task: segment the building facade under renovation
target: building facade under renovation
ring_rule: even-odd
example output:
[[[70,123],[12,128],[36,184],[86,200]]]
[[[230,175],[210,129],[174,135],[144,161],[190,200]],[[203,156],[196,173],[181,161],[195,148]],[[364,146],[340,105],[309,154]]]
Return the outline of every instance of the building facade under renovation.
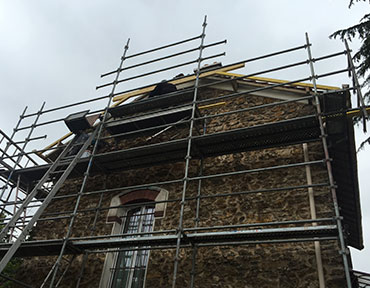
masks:
[[[316,79],[353,70],[353,64],[344,71],[333,71],[320,75],[315,75],[314,62],[340,56],[347,60],[349,49],[313,60],[308,39],[304,45],[227,65],[218,62],[208,66],[201,62],[221,55],[204,56],[204,50],[225,42],[205,44],[205,23],[202,35],[137,54],[127,55],[127,44],[119,68],[102,76],[114,75],[114,80],[97,88],[109,87],[113,90],[106,96],[107,106],[99,111],[80,110],[79,103],[57,109],[74,108],[74,112],[54,121],[38,122],[43,114],[52,113],[56,109],[42,110],[29,116],[35,118],[26,141],[20,145],[4,133],[3,138],[1,179],[4,183],[2,195],[3,224],[0,267],[3,271],[3,282],[18,287],[361,287],[361,278],[353,271],[348,246],[363,249],[360,203],[352,116],[367,118],[367,111],[358,92],[359,107],[352,108],[351,95],[356,88],[346,85],[339,87],[317,85]],[[184,64],[197,65],[193,74],[176,76],[172,79],[117,93],[119,83],[166,70],[159,70],[125,78],[119,75],[132,67],[124,65],[125,60],[192,41],[201,41],[200,47],[183,52],[200,51],[197,59]],[[234,74],[234,70],[243,68],[245,63],[289,53],[298,50],[307,50],[307,60],[251,74]],[[44,149],[27,152],[26,147],[38,126],[51,125],[55,122],[63,122],[70,132]],[[271,70],[277,71],[305,64],[309,74],[306,78],[288,81],[262,77]],[[21,120],[28,116],[24,112],[14,132],[22,129]],[[12,262],[16,273],[4,273]],[[131,66],[144,65],[164,59],[156,59]],[[176,57],[176,53],[166,57]]]

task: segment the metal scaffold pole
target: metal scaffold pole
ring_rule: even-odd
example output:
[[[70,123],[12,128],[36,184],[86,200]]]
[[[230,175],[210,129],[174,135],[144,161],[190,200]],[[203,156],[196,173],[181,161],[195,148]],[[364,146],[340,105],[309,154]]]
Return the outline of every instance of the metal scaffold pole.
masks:
[[[200,220],[201,191],[202,187],[202,179],[199,179],[198,182],[197,192],[196,199],[196,212],[194,222],[194,228],[198,228]],[[196,272],[196,262],[198,250],[198,245],[194,244],[192,248],[193,248],[192,255],[192,263],[191,274],[190,287],[192,288],[194,287]],[[203,157],[201,157],[199,165],[199,171],[198,175],[203,177],[204,169],[204,161]],[[207,125],[207,121],[205,118],[203,121],[203,135],[207,134],[206,133]]]
[[[201,195],[202,179],[199,179],[198,184],[196,200],[196,213],[194,221],[194,227],[197,228],[199,224],[200,220],[200,205]],[[194,243],[193,247],[192,256],[191,281],[190,282],[190,287],[193,288],[194,286],[196,271],[196,261],[198,249],[198,245]],[[200,161],[199,176],[203,176],[203,158],[201,158]]]
[[[96,230],[96,226],[103,200],[104,196],[104,193],[101,193],[99,199],[96,209],[92,226],[90,228],[91,232],[91,236],[95,236],[93,234]],[[84,253],[83,256],[82,262],[79,275],[76,284],[76,288],[78,288],[83,277],[84,272],[88,257],[88,253]],[[107,175],[105,175],[104,180],[104,188],[106,188],[107,180]]]
[[[130,39],[128,39],[126,44],[124,48],[123,56],[121,57],[121,61],[118,69],[117,70],[117,74],[114,81],[108,102],[106,106],[105,111],[103,115],[103,119],[101,121],[95,129],[98,131],[91,155],[89,156],[89,160],[79,192],[77,196],[75,206],[73,211],[71,217],[66,235],[64,239],[63,244],[55,265],[51,281],[49,286],[50,288],[54,287],[54,284],[61,260],[72,232],[72,228],[74,224],[77,214],[80,202],[86,186],[90,173],[91,168],[94,160],[94,156],[96,155],[100,138],[102,133],[104,124],[108,118],[108,110],[111,104],[113,97],[118,81],[123,64],[126,58],[126,54],[129,47],[129,43]]]
[[[22,159],[25,154],[25,150],[28,144],[39,119],[42,113],[43,109],[45,105],[44,101],[36,115],[36,117],[26,138],[22,147],[18,146],[13,140],[13,138],[18,130],[19,126],[21,122],[24,118],[25,113],[27,109],[27,105],[20,116],[15,128],[14,127],[13,132],[10,138],[6,137],[8,141],[6,146],[3,152],[3,156],[7,151],[13,144],[15,146],[15,150],[12,156],[16,155],[16,151],[20,150],[19,154],[14,162],[14,166],[10,170],[10,172],[6,180],[5,185],[1,188],[1,192],[0,199],[3,200],[3,197],[11,181],[14,172],[18,165],[22,167],[20,164]],[[12,188],[6,198],[3,202],[5,204],[2,208],[0,213],[4,213],[12,215],[15,215],[17,206],[15,204],[14,209],[12,214],[6,210],[7,206],[6,204],[10,199],[12,191]],[[0,239],[5,238],[4,229],[0,234]],[[17,195],[19,190],[19,182],[17,185]],[[13,235],[14,230],[15,226],[12,229],[11,235]],[[3,134],[4,138],[7,135]],[[26,155],[31,160],[30,156]],[[34,164],[38,164],[35,161]],[[27,213],[26,209],[24,212]],[[17,199],[14,200],[17,202]],[[6,225],[4,228],[5,229]]]
[[[18,121],[14,129],[13,130],[12,135],[10,137],[11,140],[13,140],[13,138],[18,130],[19,127],[21,123],[24,118],[24,116],[28,108],[28,106],[26,106],[23,111],[19,117]],[[8,142],[2,154],[3,157],[4,155],[7,151],[10,146],[10,143]],[[3,143],[1,142],[6,138],[2,138],[2,140],[1,139],[0,144]]]
[[[243,250],[244,245],[291,243],[308,243],[307,252],[315,248],[319,287],[325,287],[324,270],[331,266],[321,264],[320,242],[335,243],[326,253],[342,253],[337,259],[344,268],[347,288],[351,286],[350,270],[347,243],[351,245],[351,235],[345,243],[343,226],[347,227],[347,218],[340,217],[339,208],[342,204],[342,186],[337,177],[337,158],[329,159],[338,151],[331,147],[332,134],[326,135],[330,116],[346,118],[345,105],[339,112],[321,105],[325,96],[331,99],[357,89],[360,106],[358,113],[367,118],[366,109],[361,100],[357,78],[353,78],[355,87],[339,88],[316,84],[317,79],[351,71],[355,73],[353,63],[349,62],[349,68],[316,75],[313,63],[341,55],[350,57],[349,49],[313,59],[308,34],[304,45],[226,65],[219,63],[203,66],[205,60],[224,55],[219,53],[208,58],[206,49],[226,41],[205,44],[207,21],[206,15],[202,24],[202,33],[198,36],[127,56],[129,43],[128,39],[117,69],[100,76],[112,75],[112,81],[101,85],[96,89],[111,86],[109,95],[37,112],[29,115],[22,114],[12,136],[0,139],[0,165],[5,167],[0,179],[4,184],[9,176],[9,187],[1,201],[0,207],[8,212],[1,236],[6,237],[12,232],[14,243],[2,243],[0,249],[5,256],[0,261],[1,272],[14,255],[22,257],[50,257],[48,271],[31,279],[34,285],[55,288],[59,286],[80,287],[99,282],[96,270],[88,269],[92,262],[99,268],[105,258],[99,286],[120,286],[125,278],[115,277],[122,271],[130,270],[129,287],[132,283],[135,269],[144,273],[140,280],[152,287],[160,280],[163,286],[177,287],[185,281],[190,288],[209,285],[201,282],[218,268],[213,266],[204,274],[201,267],[215,260],[204,252],[215,247],[225,246]],[[24,141],[8,141],[12,146],[3,153],[6,139],[12,138],[17,131],[26,130],[24,135],[38,127],[59,123],[74,115],[83,115],[90,125],[70,133],[41,150],[28,152],[18,148],[39,137],[31,138],[30,133]],[[192,73],[161,81],[172,85],[176,91],[156,94],[160,81],[118,93],[118,84],[163,72],[191,64]],[[244,67],[245,63],[303,49],[308,49],[308,59],[244,75],[229,72]],[[99,110],[74,113],[66,118],[61,115],[42,123],[37,119],[41,115],[104,99]],[[131,69],[194,52],[191,61],[136,75]],[[266,74],[309,64],[311,72],[309,76],[292,81],[264,78]],[[155,207],[155,214],[140,212],[140,217],[151,215],[159,220],[148,230],[142,228],[142,219],[132,233],[128,228],[133,213],[146,206]],[[170,47],[196,40],[195,47],[152,60],[147,54]],[[157,255],[171,255],[169,273],[162,277],[163,270],[154,275],[152,270],[161,260]],[[305,209],[297,213],[290,213],[288,202],[292,200],[307,206],[304,190],[308,190],[311,218]],[[303,144],[304,160],[300,159],[296,152],[284,155],[285,150],[300,143],[314,143],[308,152],[307,144]],[[332,195],[334,208],[329,204],[315,205],[314,189],[324,197]],[[33,152],[49,163],[32,167],[25,163]],[[128,251],[134,251],[128,267],[118,259]],[[166,196],[143,197],[150,190],[166,190]],[[35,124],[20,128],[21,119],[36,116]],[[240,281],[246,283],[255,273],[252,265]],[[128,66],[132,57],[145,55],[145,61]],[[285,207],[269,203],[276,197],[281,197]],[[78,141],[82,130],[89,138],[82,143]],[[325,218],[317,217],[329,211],[332,215]],[[269,261],[261,255],[253,261]],[[150,262],[140,263],[142,254]],[[271,175],[267,182],[259,175]],[[32,228],[35,238],[27,237]],[[271,213],[271,218],[260,217],[266,213]],[[275,273],[279,275],[285,271],[279,268]],[[305,169],[307,183],[302,182]],[[337,277],[344,283],[343,273]],[[149,251],[163,251],[151,254],[149,260]],[[39,272],[36,267],[29,270]],[[335,187],[334,176],[339,188]],[[308,259],[314,261],[313,255]]]
[[[308,33],[306,33],[306,40],[308,56],[308,60],[310,68],[313,86],[314,90],[315,102],[316,110],[319,122],[321,137],[325,158],[325,162],[327,170],[330,185],[330,189],[334,206],[334,210],[338,232],[340,248],[340,253],[342,257],[347,287],[348,288],[352,288],[350,273],[349,268],[349,264],[347,255],[348,253],[348,249],[345,243],[341,218],[340,215],[339,208],[334,180],[332,170],[331,160],[329,156],[329,152],[327,142],[327,135],[324,126],[321,108],[320,101],[317,91],[316,76],[314,68],[312,55],[311,50],[311,45],[309,41]]]
[[[32,134],[36,127],[36,125],[42,113],[43,109],[45,105],[44,101],[40,109],[37,114],[33,124],[32,124],[29,132],[26,138],[25,139],[23,146],[18,148],[19,149],[21,153],[20,154],[17,158],[12,169],[9,174],[6,184],[4,185],[1,193],[0,198],[1,199],[3,198],[4,194],[14,172],[14,171],[20,163],[24,155],[27,145],[31,139]],[[15,129],[14,130],[4,151],[5,151],[6,154],[7,149],[11,146],[13,142],[12,139],[17,131],[18,131],[18,127],[21,121],[24,117],[24,114],[26,110],[26,108],[25,108],[19,120]]]
[[[192,111],[190,120],[188,141],[187,146],[187,151],[185,159],[185,172],[183,184],[182,198],[180,204],[181,205],[180,210],[179,225],[177,231],[177,240],[175,256],[174,263],[173,277],[172,284],[172,288],[176,287],[177,274],[179,262],[180,249],[181,243],[181,239],[183,235],[183,217],[186,200],[185,202],[188,180],[189,168],[191,157],[191,151],[193,131],[195,114],[196,110],[196,104],[198,93],[198,89],[200,72],[205,36],[205,32],[207,24],[207,16],[205,16],[203,24],[202,23],[203,28],[201,36],[201,43],[199,47],[199,55],[197,67],[196,77],[194,87],[194,93],[192,105]]]
[[[348,44],[347,40],[345,40],[345,47],[346,49],[349,68],[349,73],[352,77],[353,85],[355,89],[354,88],[354,93],[358,94],[357,95],[357,106],[360,107],[362,119],[363,121],[363,130],[365,134],[367,130],[366,125],[366,121],[369,119],[368,114],[366,109],[366,105],[363,98],[361,88],[361,86],[358,79],[355,66],[351,55],[351,51]]]
[[[316,260],[317,269],[318,271],[319,287],[321,288],[325,288],[325,281],[322,261],[321,250],[321,246],[319,241],[315,241],[314,244]],[[308,193],[310,212],[312,220],[316,220],[317,218],[316,211],[316,207],[314,193],[314,188],[312,187],[308,187],[307,189]],[[307,183],[308,185],[312,185],[313,181],[312,180],[312,173],[310,165],[306,165],[306,177]],[[308,145],[307,143],[303,143],[302,148],[304,156],[304,160],[305,162],[309,162],[309,154]],[[317,226],[317,222],[313,222],[312,224],[313,226]]]
[[[15,203],[17,202],[19,198],[18,196],[20,188],[20,177],[21,179],[20,175],[18,175],[17,180],[16,190],[15,197]],[[9,237],[10,242],[11,241],[14,233],[15,231],[15,227],[12,227],[11,230]],[[17,204],[14,204],[13,211],[13,215],[15,214],[18,207]],[[26,214],[26,211],[23,213]],[[9,194],[10,196],[10,193]]]
[[[40,206],[17,239],[8,250],[0,262],[0,271],[2,271],[13,256],[21,244],[25,239],[39,218],[68,176],[73,169],[84,152],[91,143],[96,134],[94,131],[85,143],[72,161],[68,165],[66,169],[50,191],[47,193],[47,197],[43,201],[42,205]],[[27,196],[17,211],[3,229],[0,234],[1,239],[5,236],[11,227],[15,226],[17,221],[21,218],[22,213],[28,209],[30,204],[39,192],[43,190],[43,185],[50,180],[50,177],[60,165],[61,161],[67,153],[72,145],[73,141],[69,143],[69,144],[58,157],[56,161],[54,162],[32,190]]]

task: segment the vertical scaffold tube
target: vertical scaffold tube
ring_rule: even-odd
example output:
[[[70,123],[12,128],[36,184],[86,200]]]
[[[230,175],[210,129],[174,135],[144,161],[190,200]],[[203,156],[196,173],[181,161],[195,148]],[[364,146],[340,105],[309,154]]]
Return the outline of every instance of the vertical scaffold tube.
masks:
[[[177,273],[178,269],[181,239],[183,232],[183,216],[185,205],[186,192],[187,188],[188,178],[188,171],[190,163],[191,155],[192,131],[194,126],[194,122],[196,107],[197,96],[198,92],[199,78],[202,59],[202,55],[204,44],[205,35],[205,31],[207,24],[207,16],[205,16],[203,24],[202,23],[203,28],[201,36],[201,43],[199,49],[199,55],[196,76],[194,88],[194,95],[192,105],[192,111],[189,128],[189,134],[187,146],[187,153],[185,159],[185,169],[182,194],[181,201],[179,224],[177,232],[177,237],[176,250],[175,254],[173,275],[172,288],[176,288]]]
[[[68,242],[72,232],[72,228],[74,224],[81,199],[83,192],[84,192],[93,162],[95,154],[96,154],[100,137],[102,133],[104,124],[108,118],[108,110],[111,104],[113,97],[118,81],[123,64],[126,58],[126,54],[129,47],[129,43],[130,39],[128,39],[126,44],[124,48],[123,56],[121,58],[120,64],[117,72],[111,92],[109,95],[109,99],[103,115],[103,118],[96,128],[98,132],[97,131],[97,136],[89,160],[87,167],[85,171],[81,186],[78,194],[77,194],[75,206],[72,215],[71,213],[71,218],[66,235],[64,239],[62,247],[58,257],[56,263],[49,288],[53,288],[56,277],[59,267],[62,258]]]
[[[312,179],[311,167],[310,165],[306,165],[306,173],[307,185],[310,185],[311,187],[308,188],[309,203],[310,207],[311,219],[313,220],[317,220],[316,209],[314,194],[314,190],[312,186]],[[322,261],[321,250],[321,246],[319,241],[315,241],[314,243],[316,260],[319,282],[319,287],[321,288],[325,288],[325,281],[323,268]],[[308,144],[304,142],[303,147],[304,161],[309,163],[309,159]],[[312,224],[313,226],[317,226],[317,222],[313,222]]]
[[[35,120],[26,138],[25,139],[24,143],[20,150],[21,154],[19,154],[11,172],[9,174],[6,184],[5,184],[0,196],[0,199],[2,199],[5,192],[7,186],[11,180],[11,178],[17,166],[21,161],[25,153],[25,149],[35,129],[37,123],[42,113],[43,109],[45,105],[44,101],[40,109],[37,113]],[[11,139],[12,139],[17,131],[15,128],[11,137]],[[23,116],[20,116],[20,118],[17,124],[17,127],[23,118]],[[8,148],[8,145],[5,150],[5,153]],[[25,113],[26,109],[26,107],[24,111]]]
[[[312,81],[314,89],[315,102],[316,110],[319,122],[321,136],[325,159],[326,166],[327,170],[334,208],[334,210],[338,232],[340,248],[340,253],[341,253],[344,266],[347,288],[352,288],[347,255],[347,248],[344,239],[342,224],[340,215],[335,186],[334,180],[332,172],[332,168],[329,156],[326,135],[323,123],[322,114],[319,97],[317,91],[316,77],[313,64],[313,61],[308,34],[306,32],[306,40],[309,64],[311,73]]]
[[[196,199],[196,210],[195,223],[195,227],[198,227],[200,219],[200,207],[202,180],[203,179],[199,179],[198,182],[197,194]],[[194,243],[193,247],[192,258],[191,279],[190,284],[190,288],[193,288],[194,286],[196,271],[196,261],[198,249],[198,245]],[[200,161],[200,166],[198,175],[203,177],[203,158],[201,158]]]

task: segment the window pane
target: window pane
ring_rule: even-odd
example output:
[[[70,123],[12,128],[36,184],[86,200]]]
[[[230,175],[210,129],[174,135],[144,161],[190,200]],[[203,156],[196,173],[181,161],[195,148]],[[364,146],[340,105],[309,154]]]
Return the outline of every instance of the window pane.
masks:
[[[118,253],[116,265],[112,272],[114,272],[112,284],[111,288],[143,288],[145,273],[149,257],[149,250],[139,250],[137,251],[123,251]],[[141,232],[151,232],[153,228],[154,218],[154,207],[150,206],[143,206],[143,207],[131,210],[127,215],[124,228],[122,232],[124,233],[131,234]],[[137,234],[132,236],[125,236],[128,237],[140,237]]]

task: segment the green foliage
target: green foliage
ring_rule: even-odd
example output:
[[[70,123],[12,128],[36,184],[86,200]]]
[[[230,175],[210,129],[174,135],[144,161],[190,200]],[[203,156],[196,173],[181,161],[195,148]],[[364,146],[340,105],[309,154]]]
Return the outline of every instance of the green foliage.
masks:
[[[369,103],[370,101],[370,35],[370,13],[364,15],[360,20],[358,24],[345,29],[338,30],[328,37],[336,39],[338,37],[342,40],[347,39],[351,42],[354,38],[358,38],[361,42],[361,46],[359,50],[353,55],[353,59],[357,65],[357,75],[360,79],[364,79],[361,85],[365,92],[363,94],[366,102]],[[370,0],[350,0],[349,7],[350,8],[357,2],[370,2]],[[361,143],[359,150],[363,149],[366,144],[370,144],[370,136],[366,140]]]
[[[17,269],[18,270],[22,263],[22,259],[18,258],[13,258],[7,265],[3,271],[2,274],[10,278],[15,278],[16,274]],[[0,287],[3,288],[10,288],[15,287],[14,283],[11,281],[5,280],[4,278],[0,278]]]
[[[15,278],[17,272],[22,263],[22,259],[18,258],[13,258],[7,265],[4,269],[1,274],[2,274],[10,278]],[[0,287],[3,288],[10,288],[15,287],[13,282],[9,281],[2,277],[0,277]],[[4,225],[3,222],[4,217],[5,219],[5,214],[0,214],[0,232]]]
[[[370,76],[368,73],[370,70],[370,14],[366,14],[360,21],[359,23],[346,29],[339,30],[330,35],[330,38],[336,38],[338,37],[342,40],[347,39],[350,41],[357,37],[361,40],[361,46],[359,50],[353,55],[354,62],[358,64],[357,69],[357,73],[359,77],[364,79],[362,86],[369,88],[370,80]],[[364,95],[367,100],[369,100],[370,92],[366,91]]]
[[[368,0],[357,0],[353,1],[355,0],[350,0],[349,8],[351,8],[351,7],[354,3],[355,2],[361,2],[361,1],[365,2]]]

